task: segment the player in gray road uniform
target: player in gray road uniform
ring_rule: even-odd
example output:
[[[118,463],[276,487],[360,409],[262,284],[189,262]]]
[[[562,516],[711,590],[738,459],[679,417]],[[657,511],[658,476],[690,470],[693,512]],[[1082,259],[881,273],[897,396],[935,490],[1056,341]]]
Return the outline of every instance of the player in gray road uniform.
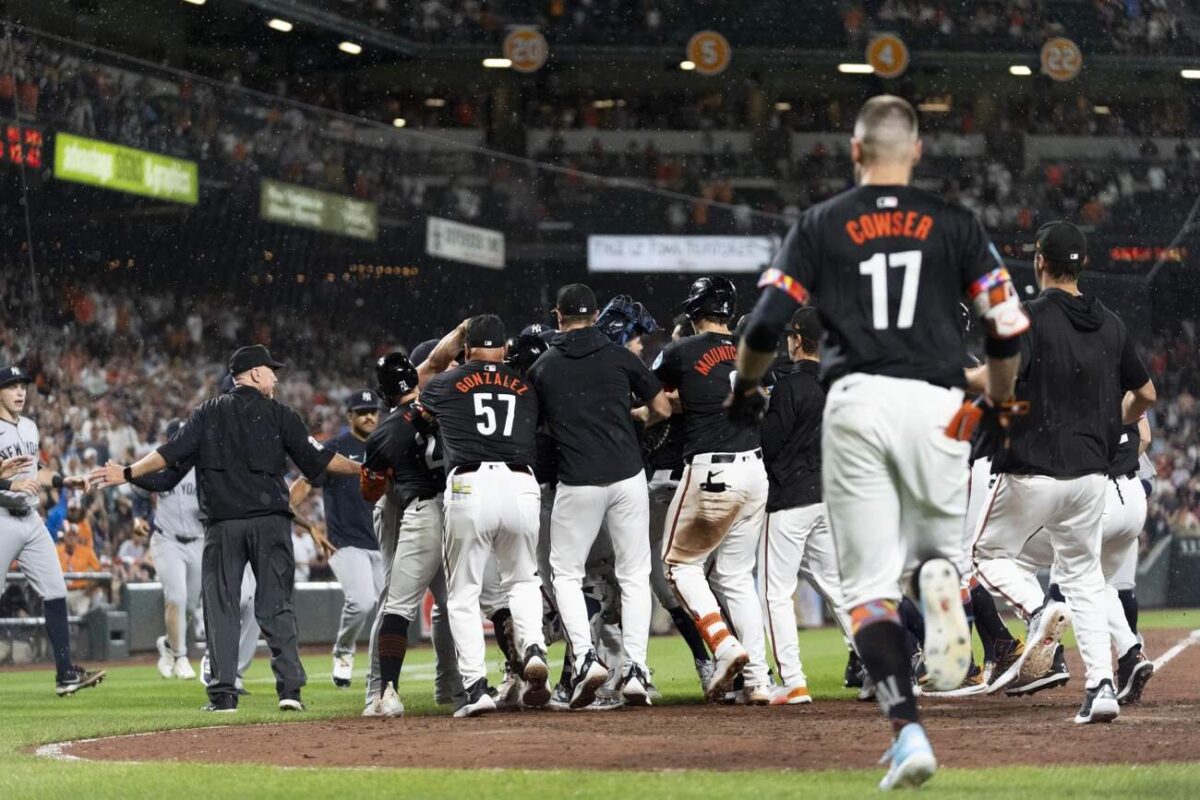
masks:
[[[66,603],[67,590],[57,553],[38,506],[39,490],[44,487],[88,489],[88,480],[83,477],[65,477],[40,468],[37,461],[40,437],[36,423],[21,414],[25,407],[29,377],[19,366],[0,367],[0,460],[3,464],[0,481],[0,564],[6,568],[15,558],[29,583],[43,599],[45,624],[56,666],[56,692],[59,696],[72,695],[79,690],[98,684],[106,674],[102,671],[92,672],[73,664],[70,652],[70,634]]]

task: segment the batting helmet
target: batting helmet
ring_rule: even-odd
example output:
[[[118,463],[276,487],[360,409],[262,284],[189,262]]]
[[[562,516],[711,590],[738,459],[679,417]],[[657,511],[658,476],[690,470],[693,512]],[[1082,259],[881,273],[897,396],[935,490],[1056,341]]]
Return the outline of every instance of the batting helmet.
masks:
[[[737,291],[730,279],[719,277],[701,277],[692,284],[687,298],[682,305],[684,311],[691,319],[703,315],[721,317],[731,317],[736,313],[737,301]]]
[[[540,335],[532,334],[524,334],[516,337],[512,337],[507,340],[507,354],[503,362],[518,372],[525,373],[541,355],[549,349],[549,345]]]
[[[388,398],[396,398],[407,394],[417,388],[419,380],[417,371],[406,355],[401,352],[392,352],[378,359],[375,370],[376,378],[380,393]]]

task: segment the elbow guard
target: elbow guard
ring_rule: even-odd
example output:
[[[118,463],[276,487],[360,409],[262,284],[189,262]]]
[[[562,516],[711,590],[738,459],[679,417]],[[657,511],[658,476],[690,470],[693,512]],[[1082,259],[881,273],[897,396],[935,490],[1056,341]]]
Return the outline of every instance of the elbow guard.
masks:
[[[993,340],[1012,340],[1029,329],[1030,323],[1017,296],[1007,269],[1001,266],[982,276],[971,285],[969,293],[975,313],[982,318],[987,326],[990,346]],[[987,355],[995,355],[989,350]],[[1015,351],[1008,354],[1013,355]]]

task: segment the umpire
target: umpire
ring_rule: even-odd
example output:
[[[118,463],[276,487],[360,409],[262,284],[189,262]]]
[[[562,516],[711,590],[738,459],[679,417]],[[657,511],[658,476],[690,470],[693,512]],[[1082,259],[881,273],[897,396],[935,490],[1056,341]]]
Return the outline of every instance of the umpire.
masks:
[[[335,474],[359,475],[361,466],[310,438],[305,424],[294,410],[273,400],[278,370],[283,367],[261,344],[236,349],[228,365],[235,386],[231,392],[212,398],[196,408],[180,431],[156,451],[122,469],[119,480],[111,471],[104,480],[110,486],[195,459],[200,510],[206,521],[202,571],[202,593],[213,679],[207,688],[210,701],[204,711],[233,712],[237,709],[236,681],[240,624],[239,604],[243,571],[248,562],[257,580],[255,614],[269,645],[280,711],[302,711],[301,690],[307,679],[299,658],[297,622],[292,607],[294,560],[290,532],[291,514],[284,477],[287,456],[310,481],[328,469]]]

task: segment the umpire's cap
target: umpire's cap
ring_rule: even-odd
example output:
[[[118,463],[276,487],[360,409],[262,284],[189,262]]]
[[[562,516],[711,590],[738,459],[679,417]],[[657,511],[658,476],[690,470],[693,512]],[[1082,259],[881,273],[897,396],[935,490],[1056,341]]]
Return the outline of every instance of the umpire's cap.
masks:
[[[33,380],[26,371],[19,366],[15,365],[0,366],[0,389],[16,383],[28,384]]]
[[[282,369],[286,364],[273,359],[268,349],[262,345],[251,345],[238,348],[232,355],[229,362],[230,373],[235,376],[259,366],[266,366],[274,370]]]

